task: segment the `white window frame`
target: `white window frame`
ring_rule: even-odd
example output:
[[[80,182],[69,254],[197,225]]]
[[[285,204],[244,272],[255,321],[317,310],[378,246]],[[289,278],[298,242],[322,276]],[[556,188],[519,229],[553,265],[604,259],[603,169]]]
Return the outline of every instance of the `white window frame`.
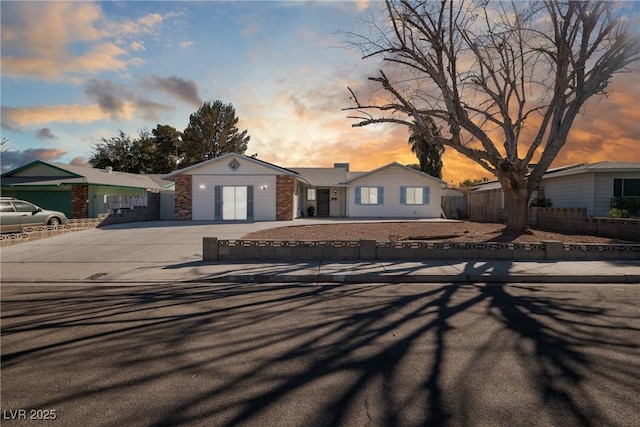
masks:
[[[360,187],[360,205],[379,205],[379,191],[378,187]]]
[[[406,205],[424,205],[424,187],[406,187],[405,193],[406,199],[405,198]]]
[[[307,191],[307,201],[316,201],[317,199],[317,192],[315,188],[308,188]]]

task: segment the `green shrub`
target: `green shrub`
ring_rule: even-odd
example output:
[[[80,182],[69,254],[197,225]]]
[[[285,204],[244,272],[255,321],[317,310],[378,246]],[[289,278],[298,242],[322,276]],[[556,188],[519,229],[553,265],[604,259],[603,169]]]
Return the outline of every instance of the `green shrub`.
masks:
[[[630,212],[626,209],[613,208],[607,213],[608,217],[613,218],[629,218],[630,216]]]
[[[553,205],[551,201],[552,200],[548,198],[546,199],[533,199],[530,203],[530,207],[552,207]]]

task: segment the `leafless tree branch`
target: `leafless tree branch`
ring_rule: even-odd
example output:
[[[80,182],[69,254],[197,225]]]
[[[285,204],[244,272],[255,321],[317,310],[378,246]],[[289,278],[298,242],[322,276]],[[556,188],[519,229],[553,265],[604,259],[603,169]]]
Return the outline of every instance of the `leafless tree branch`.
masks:
[[[352,118],[356,127],[382,123],[416,126],[419,132],[428,132],[425,117],[430,117],[446,129],[439,141],[469,157],[497,176],[511,207],[507,224],[512,228],[526,228],[526,216],[514,211],[526,209],[528,198],[564,145],[575,118],[588,98],[603,93],[614,74],[640,59],[640,45],[636,34],[622,18],[615,4],[607,2],[546,0],[540,3],[451,0],[447,1],[385,0],[383,18],[372,21],[369,35],[346,34],[349,41],[366,57],[380,57],[390,66],[369,79],[390,96],[389,102],[364,104],[359,101],[356,92],[349,87],[353,106],[344,109],[359,111]],[[535,160],[537,165],[529,172],[528,166]],[[404,78],[408,73],[415,78]]]

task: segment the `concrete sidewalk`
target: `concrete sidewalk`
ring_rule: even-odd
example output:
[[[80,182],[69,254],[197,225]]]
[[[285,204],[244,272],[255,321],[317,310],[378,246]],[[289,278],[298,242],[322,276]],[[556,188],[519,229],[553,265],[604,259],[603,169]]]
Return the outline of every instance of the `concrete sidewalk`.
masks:
[[[411,282],[442,283],[492,282],[585,283],[640,283],[640,261],[507,261],[503,260],[483,261],[474,260],[370,261],[250,262],[227,263],[202,261],[202,236],[216,236],[226,239],[238,238],[250,231],[283,225],[275,222],[224,224],[205,222],[148,222],[113,226],[76,232],[2,248],[0,252],[1,263],[0,276],[1,283],[112,283],[116,284],[174,282],[296,282],[357,283],[407,283]],[[298,221],[288,225],[308,224],[310,221]]]
[[[2,263],[2,283],[102,283],[125,284],[133,283],[200,282],[223,283],[229,282],[246,283],[304,282],[315,283],[457,283],[483,282],[494,283],[640,283],[640,261],[488,261],[484,260],[450,261],[429,260],[425,261],[359,261],[332,262],[312,261],[307,262],[221,263],[209,263],[200,261],[172,264],[161,264],[153,262],[121,262],[63,263],[53,269],[50,263],[32,262],[28,264],[7,262]]]

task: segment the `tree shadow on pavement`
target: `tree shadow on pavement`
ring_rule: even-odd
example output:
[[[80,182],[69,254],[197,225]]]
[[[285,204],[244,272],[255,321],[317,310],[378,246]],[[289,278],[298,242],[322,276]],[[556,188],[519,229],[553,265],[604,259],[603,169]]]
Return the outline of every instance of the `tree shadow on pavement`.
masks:
[[[108,287],[2,287],[2,374],[3,408],[58,408],[58,420],[64,424],[101,425],[387,425],[391,426],[418,425],[631,425],[638,413],[640,327],[634,305],[625,304],[629,296],[568,287],[532,287],[465,285],[386,285],[236,284],[204,285],[190,283]]]

